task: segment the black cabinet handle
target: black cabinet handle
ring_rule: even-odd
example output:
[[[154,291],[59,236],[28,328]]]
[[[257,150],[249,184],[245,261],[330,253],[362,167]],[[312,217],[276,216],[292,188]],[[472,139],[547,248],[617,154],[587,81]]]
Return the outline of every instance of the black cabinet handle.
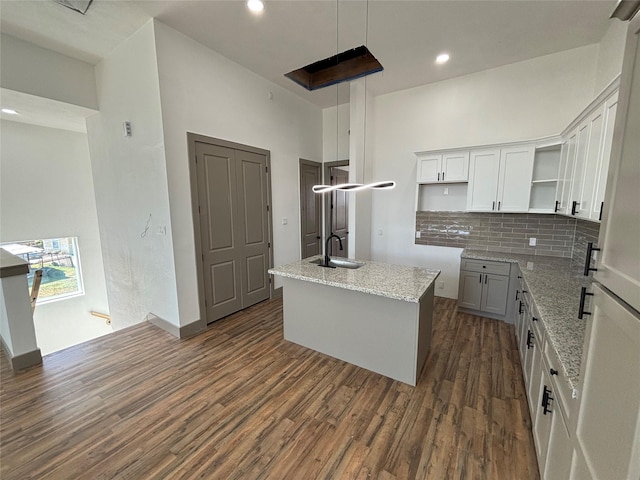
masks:
[[[599,221],[603,220],[602,219],[604,203],[605,202],[601,202],[600,210],[599,215]]]
[[[498,201],[498,211],[500,211],[501,207],[501,201]]]
[[[533,348],[534,345],[533,344],[532,339],[534,339],[534,335],[532,331],[530,330],[528,330],[527,339],[527,343],[526,341],[527,347],[527,349]]]
[[[438,172],[438,181],[440,181],[440,172]]]
[[[556,375],[556,376],[558,375],[558,371],[552,368],[550,370],[550,375]]]
[[[485,274],[485,279],[484,283],[487,284],[488,275]]]
[[[522,290],[523,295],[524,294],[529,292],[526,290]]]
[[[558,212],[560,204],[560,203],[561,202],[556,200],[555,202],[554,213],[557,212]]]
[[[520,290],[518,290],[517,289],[516,294],[515,300],[518,301],[519,299]]]
[[[576,215],[577,211],[577,205],[581,204],[579,203],[581,202],[573,201],[572,204],[571,215]]]
[[[442,172],[442,181],[446,180],[445,179],[445,172]]]
[[[578,316],[579,319],[583,319],[584,314],[585,315],[591,315],[592,312],[586,311],[584,310],[585,306],[586,295],[587,296],[592,296],[595,294],[591,293],[587,293],[586,289],[588,288],[586,287],[582,287],[581,289],[580,300]]]
[[[593,247],[593,242],[588,242],[587,246],[587,250],[584,269],[584,276],[588,276],[590,271],[597,271],[597,268],[594,268],[590,267],[590,265],[592,257],[592,252],[595,251],[600,251],[600,248]]]
[[[538,318],[533,316],[532,317],[532,321],[538,321]]]
[[[520,275],[517,276],[518,279],[522,279],[522,276]]]
[[[553,399],[553,397],[551,397],[551,393],[552,393],[550,389],[549,390],[545,384],[544,386],[542,400],[543,414],[545,415],[548,413],[552,413],[551,409],[549,408],[549,404]]]
[[[479,283],[482,283],[482,274],[479,274]]]
[[[522,314],[523,312],[522,307],[523,309],[523,303],[521,300],[519,303],[519,313]]]
[[[495,210],[495,201],[493,201],[492,204],[492,211]]]

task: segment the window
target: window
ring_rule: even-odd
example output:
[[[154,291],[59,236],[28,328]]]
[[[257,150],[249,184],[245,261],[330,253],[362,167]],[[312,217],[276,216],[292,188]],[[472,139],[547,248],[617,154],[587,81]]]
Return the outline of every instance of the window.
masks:
[[[33,240],[0,244],[0,247],[15,255],[20,257],[29,263],[28,285],[31,289],[36,270],[42,270],[43,274],[38,296],[37,304],[59,300],[84,294],[77,241],[77,237],[66,237],[62,238]]]

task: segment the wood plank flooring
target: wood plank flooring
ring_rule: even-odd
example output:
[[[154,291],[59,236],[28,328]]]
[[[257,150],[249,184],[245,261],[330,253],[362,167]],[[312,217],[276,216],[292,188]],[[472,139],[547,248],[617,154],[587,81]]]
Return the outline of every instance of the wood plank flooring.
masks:
[[[182,341],[146,323],[46,356],[43,365],[17,374],[12,372],[5,357],[1,358],[0,427],[0,476],[3,480],[24,479],[338,479],[538,479],[538,472],[513,327],[498,321],[457,313],[454,300],[436,298],[433,347],[415,388],[288,342],[282,339],[282,301],[267,301],[213,324],[204,334]]]

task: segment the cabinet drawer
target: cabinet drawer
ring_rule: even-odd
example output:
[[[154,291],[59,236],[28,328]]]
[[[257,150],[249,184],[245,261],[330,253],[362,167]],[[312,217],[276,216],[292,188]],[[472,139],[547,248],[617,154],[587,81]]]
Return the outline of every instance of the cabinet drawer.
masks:
[[[501,275],[509,275],[510,271],[510,263],[504,262],[486,261],[482,260],[462,259],[461,268],[463,270]]]
[[[566,420],[571,419],[571,407],[573,402],[571,389],[562,369],[560,363],[557,359],[555,352],[549,339],[547,339],[543,348],[544,352],[544,358],[547,370],[553,384],[553,388],[557,395],[560,397],[558,403]]]

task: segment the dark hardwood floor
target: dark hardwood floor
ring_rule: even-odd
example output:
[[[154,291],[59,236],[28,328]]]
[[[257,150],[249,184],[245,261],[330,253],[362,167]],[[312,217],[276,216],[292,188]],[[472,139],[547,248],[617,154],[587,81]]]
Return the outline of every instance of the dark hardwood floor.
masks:
[[[5,357],[1,358],[0,429],[0,476],[3,480],[22,479],[301,479],[538,479],[538,474],[513,326],[498,321],[457,313],[454,300],[436,298],[432,351],[415,388],[288,342],[282,339],[282,303],[278,300],[262,303],[213,324],[204,334],[182,341],[146,323],[44,357],[44,365],[13,374]]]

